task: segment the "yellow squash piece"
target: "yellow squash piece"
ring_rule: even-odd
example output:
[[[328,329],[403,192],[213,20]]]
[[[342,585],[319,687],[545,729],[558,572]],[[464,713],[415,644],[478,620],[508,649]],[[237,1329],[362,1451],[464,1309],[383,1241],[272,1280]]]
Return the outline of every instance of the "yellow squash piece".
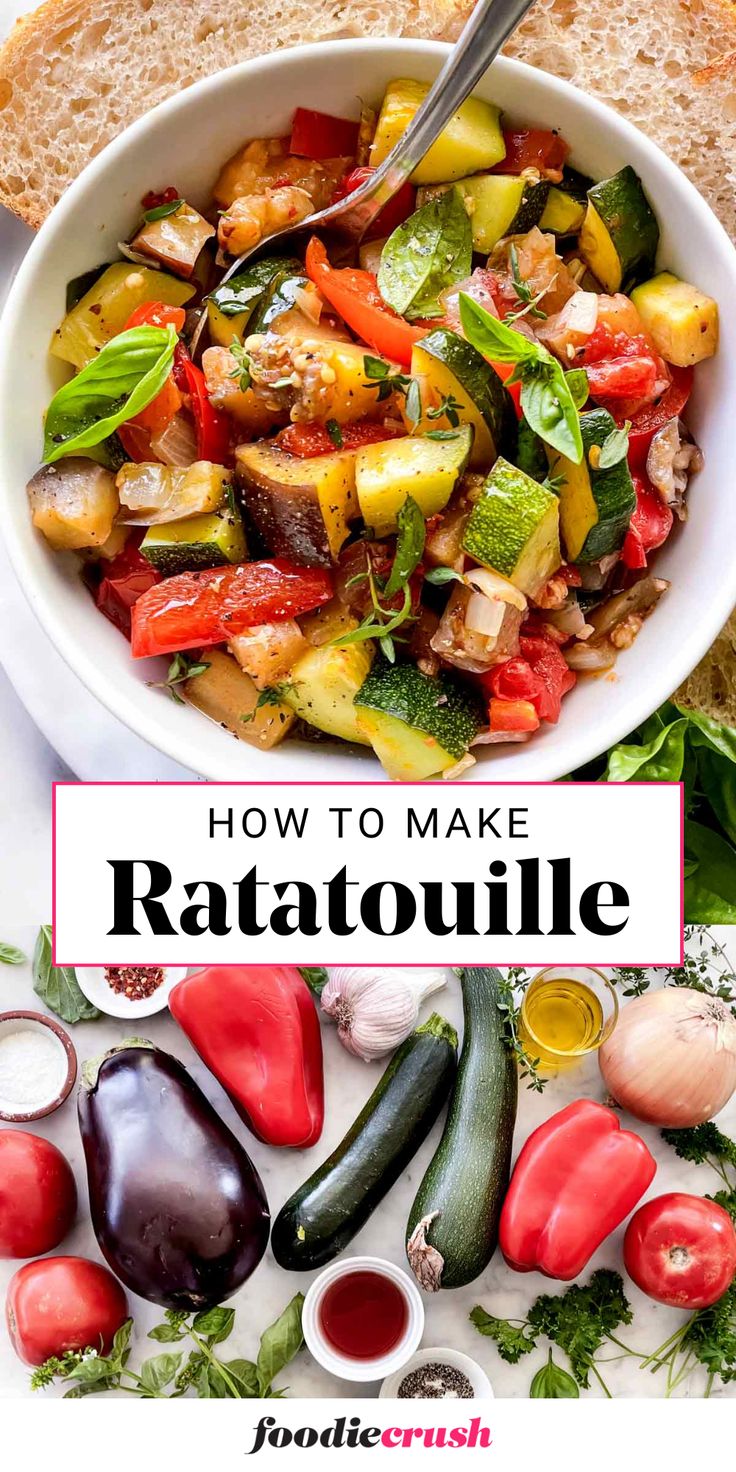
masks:
[[[471,96],[462,105],[424,157],[412,177],[416,184],[444,183],[490,168],[505,157],[505,149],[498,107]],[[384,160],[403,134],[428,92],[431,84],[408,79],[398,79],[389,84],[384,97],[370,154],[370,164],[375,167]]]
[[[309,724],[326,733],[348,741],[369,745],[371,738],[360,728],[354,699],[368,675],[374,651],[371,641],[341,646],[323,645],[310,650],[300,658],[292,668],[290,682],[283,696],[296,714]]]
[[[175,306],[184,306],[194,294],[195,287],[162,271],[123,262],[109,266],[90,289],[66,316],[52,337],[50,352],[80,370],[92,360],[103,346],[126,327],[127,321],[135,309],[146,302],[158,301]]]
[[[348,535],[349,522],[357,517],[358,509],[355,493],[356,451],[340,451],[311,458],[300,458],[287,454],[269,441],[240,446],[236,453],[237,472],[249,513],[268,545],[276,555],[289,555],[305,565],[328,566],[337,556]]]
[[[297,718],[291,708],[282,702],[258,705],[259,691],[254,683],[232,656],[216,649],[206,649],[201,660],[209,666],[203,673],[185,681],[178,688],[185,700],[241,740],[253,746],[267,751],[281,742]]]
[[[716,302],[697,288],[667,272],[661,272],[632,291],[631,298],[658,351],[667,362],[680,367],[693,365],[715,354],[718,346],[719,328],[718,306]]]
[[[622,283],[623,270],[621,261],[608,230],[593,203],[589,201],[580,231],[578,240],[580,252],[588,266],[607,293],[614,294],[619,291]]]
[[[443,510],[467,464],[473,440],[473,427],[465,425],[451,432],[452,439],[434,440],[425,435],[377,443],[363,447],[358,453],[356,463],[356,487],[361,514],[366,524],[379,538],[397,530],[399,510],[410,495],[427,519]]]

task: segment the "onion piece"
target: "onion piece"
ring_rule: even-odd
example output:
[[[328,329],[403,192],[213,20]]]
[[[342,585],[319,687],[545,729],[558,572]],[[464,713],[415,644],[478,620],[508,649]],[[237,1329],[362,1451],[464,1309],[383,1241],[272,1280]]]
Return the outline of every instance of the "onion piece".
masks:
[[[725,1106],[736,1089],[736,1023],[723,1000],[691,988],[666,987],[635,998],[623,1010],[614,1031],[599,1050],[599,1064],[606,1086],[614,1099],[638,1119],[664,1128],[689,1128],[709,1120]]]
[[[318,290],[314,286],[310,288],[296,287],[294,291],[294,305],[314,324],[319,323],[324,305],[324,301]]]
[[[616,594],[590,613],[589,621],[595,630],[593,637],[596,642],[607,636],[614,628],[631,614],[635,613],[645,616],[651,611],[661,596],[670,585],[667,581],[648,574],[623,592]]]
[[[495,572],[481,568],[474,568],[465,574],[465,582],[489,599],[498,599],[515,607],[522,613],[526,612],[527,606],[527,600],[523,593],[510,582]]]
[[[465,612],[465,626],[472,632],[478,633],[488,638],[496,638],[503,622],[504,614],[504,607],[500,600],[489,598],[480,593],[471,593]]]
[[[591,644],[576,642],[564,650],[564,657],[569,668],[577,672],[600,672],[612,668],[616,663],[617,652],[609,641],[605,640],[598,644]]]
[[[180,411],[175,414],[163,431],[151,437],[151,448],[157,460],[164,464],[181,468],[187,468],[197,460],[197,439],[193,421],[190,416]]]

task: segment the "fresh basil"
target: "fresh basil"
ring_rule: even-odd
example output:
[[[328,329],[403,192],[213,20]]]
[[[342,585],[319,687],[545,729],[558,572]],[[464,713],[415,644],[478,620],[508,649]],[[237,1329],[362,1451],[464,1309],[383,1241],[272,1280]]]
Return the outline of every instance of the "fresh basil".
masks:
[[[32,969],[35,993],[47,1007],[65,1022],[70,1024],[98,1019],[101,1014],[87,999],[79,988],[73,967],[55,967],[52,960],[52,949],[53,933],[50,925],[42,925],[39,931],[33,958]]]
[[[683,718],[663,727],[648,741],[641,744],[620,744],[611,751],[605,779],[612,782],[621,782],[630,780],[667,782],[680,780],[683,768],[685,735],[687,723]]]
[[[583,408],[589,397],[589,383],[587,375],[584,369],[579,368],[565,371],[565,376],[575,407],[579,411]]]
[[[424,550],[426,535],[426,526],[424,517],[418,505],[411,496],[407,496],[397,515],[398,534],[395,554],[389,578],[383,591],[384,598],[390,599],[402,590],[420,562]]]
[[[8,943],[0,942],[0,963],[8,965],[20,965],[25,963],[27,958],[23,952],[18,948]]]
[[[464,292],[459,293],[461,323],[467,340],[489,359],[515,365],[510,381],[521,383],[521,407],[530,426],[547,444],[577,465],[583,459],[583,446],[576,398],[581,390],[578,381],[571,386],[561,365],[542,345],[527,338],[494,317]]]
[[[157,395],[169,375],[177,342],[177,334],[172,324],[164,328],[143,326],[123,331],[103,347],[97,356],[55,394],[47,411],[44,435],[44,462],[50,463],[65,455],[72,455],[99,444],[106,439],[122,424],[144,409]]]
[[[149,223],[153,223],[176,213],[185,203],[184,198],[178,198],[161,204],[145,211],[143,215],[144,222]]]
[[[262,1335],[257,1360],[257,1373],[260,1395],[265,1396],[270,1390],[273,1380],[298,1353],[304,1342],[302,1327],[302,1310],[304,1299],[302,1294],[298,1293],[290,1302],[280,1316]]]
[[[556,1364],[550,1349],[547,1363],[536,1373],[532,1380],[529,1393],[531,1398],[579,1398],[579,1391],[577,1383],[571,1374]]]
[[[446,566],[439,566],[427,570],[424,575],[425,581],[435,586],[442,586],[453,581],[464,583],[464,578],[462,574],[453,568]]]
[[[235,1310],[229,1307],[220,1306],[198,1313],[193,1320],[192,1328],[196,1334],[207,1337],[209,1344],[223,1343],[233,1331],[235,1319]]]
[[[713,924],[736,925],[736,852],[731,844],[717,832],[693,820],[685,820],[685,857],[690,869],[685,881],[685,921],[708,925]]]
[[[611,468],[627,457],[629,445],[629,431],[631,427],[630,421],[626,421],[623,427],[611,430],[600,447],[600,452],[596,467],[603,470]]]
[[[441,292],[470,274],[472,263],[472,229],[470,220],[459,193],[452,187],[439,197],[426,203],[394,231],[383,248],[377,279],[381,297],[397,312],[408,319],[437,317],[443,315],[438,299]]]

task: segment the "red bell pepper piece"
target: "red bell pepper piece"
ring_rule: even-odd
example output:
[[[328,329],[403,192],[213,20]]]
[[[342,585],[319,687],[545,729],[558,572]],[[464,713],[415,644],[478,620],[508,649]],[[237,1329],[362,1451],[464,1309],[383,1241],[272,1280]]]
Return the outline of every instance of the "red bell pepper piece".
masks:
[[[499,1241],[507,1265],[520,1272],[537,1270],[552,1278],[568,1281],[577,1277],[598,1247],[630,1213],[655,1176],[656,1162],[640,1136],[622,1129],[613,1110],[590,1100],[578,1100],[559,1111],[530,1134],[519,1155],[501,1213]]]
[[[630,417],[628,463],[632,471],[644,471],[649,447],[654,436],[670,419],[681,415],[692,392],[693,376],[693,367],[679,367],[669,366],[672,382],[669,388],[657,402],[645,406]]]
[[[194,419],[197,438],[197,459],[222,465],[228,461],[231,444],[231,426],[228,416],[214,408],[207,395],[205,378],[201,369],[195,365],[183,344],[178,343],[174,356],[173,375],[178,387],[189,395],[191,411]]]
[[[307,1148],[319,1139],[323,1126],[324,1100],[321,1031],[311,993],[295,966],[210,966],[186,978],[172,990],[168,1003],[174,1017],[203,1061],[226,1090],[239,1114],[257,1137],[269,1145]]]
[[[98,608],[126,637],[130,639],[132,609],[139,598],[152,587],[161,581],[161,576],[147,559],[141,554],[135,541],[129,541],[118,555],[102,565],[106,569],[99,583],[91,589]]]
[[[392,361],[406,366],[410,365],[413,346],[427,332],[406,322],[383,301],[375,277],[371,272],[352,268],[334,268],[330,265],[324,244],[316,237],[312,237],[307,248],[305,264],[307,274],[327,300],[343,318],[348,326],[366,344]]]
[[[492,172],[507,174],[519,174],[529,168],[535,168],[544,173],[548,171],[560,172],[570,152],[570,147],[560,135],[553,131],[540,129],[528,129],[526,130],[504,130],[503,134],[506,150],[505,158],[493,168]]]
[[[531,701],[505,699],[493,697],[489,702],[489,723],[491,732],[532,732],[539,728],[540,721],[534,705]]]
[[[332,598],[333,584],[331,573],[320,569],[299,567],[283,559],[274,559],[176,575],[151,588],[137,603],[133,611],[131,644],[133,657],[140,658],[221,643],[255,625],[282,621],[310,611]]]
[[[364,240],[379,239],[388,236],[415,211],[416,191],[408,181],[402,186],[394,197],[385,205],[371,227],[366,232]],[[343,177],[336,189],[331,202],[336,203],[343,199],[360,187],[375,174],[376,169],[368,164],[353,169]]]
[[[360,123],[311,109],[298,107],[294,114],[288,150],[290,154],[317,160],[356,156]]]
[[[164,327],[173,324],[177,333],[181,333],[185,325],[186,315],[184,308],[156,301],[141,303],[133,312],[128,319],[124,330],[129,330],[141,326],[149,326]]]
[[[289,425],[276,436],[276,442],[281,449],[299,458],[312,458],[333,452],[338,448],[323,424],[316,423],[297,423]],[[356,449],[365,445],[404,436],[406,431],[397,427],[386,427],[378,423],[366,420],[340,426],[343,449],[350,450]]]
[[[647,553],[661,546],[667,538],[673,525],[673,511],[663,500],[645,476],[634,473],[633,480],[637,502],[622,548],[622,560],[625,566],[631,569],[641,569],[647,566]]]

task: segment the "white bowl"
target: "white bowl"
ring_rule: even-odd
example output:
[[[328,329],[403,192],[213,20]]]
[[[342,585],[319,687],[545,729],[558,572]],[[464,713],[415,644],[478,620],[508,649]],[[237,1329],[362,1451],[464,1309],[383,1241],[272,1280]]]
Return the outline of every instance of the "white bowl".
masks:
[[[345,41],[302,47],[245,63],[185,89],[140,119],[95,158],[53,211],[18,272],[0,326],[0,522],[19,581],[47,633],[87,687],[134,731],[184,766],[214,780],[363,780],[380,777],[380,768],[369,752],[285,742],[272,752],[260,753],[146,683],[161,678],[165,661],[132,662],[126,641],[96,610],[78,575],[76,558],[54,554],[31,526],[24,487],[40,460],[42,415],[65,370],[47,356],[51,333],[63,315],[67,280],[116,256],[116,243],[134,228],[143,192],[172,183],[196,204],[205,204],[220,164],[249,136],[284,133],[296,103],[336,113],[357,113],[359,98],[378,100],[391,77],[434,78],[448,50],[442,43],[387,39]],[[718,356],[699,367],[687,420],[705,453],[705,468],[691,486],[689,524],[678,530],[656,562],[656,570],[673,585],[631,649],[620,658],[615,679],[582,681],[565,703],[559,726],[547,726],[527,744],[483,749],[467,780],[554,780],[587,761],[630,732],[675,690],[713,641],[736,603],[736,516],[731,407],[736,395],[736,253],[720,225],[684,174],[630,124],[563,81],[504,58],[494,64],[477,93],[498,103],[511,118],[528,124],[558,127],[571,144],[574,164],[600,178],[630,163],[642,179],[661,226],[660,262],[715,296],[721,309],[721,346]]]
[[[187,974],[188,967],[163,967],[164,976],[162,982],[150,996],[139,1000],[129,1000],[122,994],[116,993],[106,981],[104,966],[79,966],[75,972],[78,983],[85,997],[105,1015],[126,1018],[137,1018],[155,1015],[166,1008],[171,991]]]
[[[424,1305],[421,1294],[413,1277],[387,1260],[371,1256],[355,1256],[341,1259],[322,1271],[307,1291],[302,1312],[302,1324],[305,1342],[314,1359],[331,1374],[348,1381],[359,1382],[379,1381],[399,1370],[409,1361],[420,1343],[424,1327]],[[319,1307],[326,1290],[339,1278],[362,1271],[380,1274],[394,1282],[404,1294],[408,1312],[407,1322],[403,1338],[389,1354],[362,1361],[343,1355],[327,1340],[320,1323]]]
[[[408,1362],[384,1380],[379,1393],[379,1398],[397,1398],[401,1382],[415,1370],[431,1364],[438,1363],[453,1367],[466,1376],[472,1386],[475,1399],[487,1399],[494,1398],[493,1390],[487,1376],[478,1363],[470,1357],[454,1349],[442,1347],[440,1348],[424,1348],[417,1351]]]

